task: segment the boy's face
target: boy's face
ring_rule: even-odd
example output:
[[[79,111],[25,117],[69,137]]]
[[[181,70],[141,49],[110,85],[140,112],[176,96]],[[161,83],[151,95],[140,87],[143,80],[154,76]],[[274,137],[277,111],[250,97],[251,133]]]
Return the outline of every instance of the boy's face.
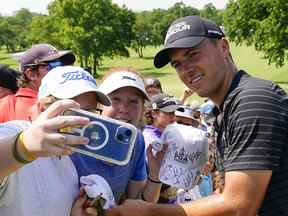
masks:
[[[153,125],[154,125],[162,131],[170,124],[175,122],[176,121],[175,112],[167,112],[157,111],[153,111],[152,114],[154,120]]]
[[[88,93],[84,93],[73,98],[71,98],[75,101],[80,104],[80,108],[84,110],[91,111],[95,110],[97,108],[98,104],[96,97],[96,93],[94,92],[86,92]]]
[[[146,88],[146,91],[150,97],[152,97],[161,93],[161,90],[160,89],[153,86]]]
[[[78,103],[80,104],[80,108],[85,110],[90,111],[96,110],[98,103],[96,98],[96,94],[93,92],[88,92],[79,95],[73,98],[70,99],[72,99]],[[49,96],[47,97],[40,100],[42,101],[38,102],[38,114],[39,114],[44,111],[53,103],[57,100],[59,100],[55,98]]]

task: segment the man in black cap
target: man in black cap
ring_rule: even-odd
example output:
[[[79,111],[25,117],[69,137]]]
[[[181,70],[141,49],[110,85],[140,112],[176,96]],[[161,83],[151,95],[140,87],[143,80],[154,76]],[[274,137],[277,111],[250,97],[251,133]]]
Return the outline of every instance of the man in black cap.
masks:
[[[5,122],[11,120],[31,120],[32,114],[34,112],[32,107],[36,103],[37,99],[38,89],[41,83],[42,78],[48,73],[48,71],[55,67],[73,64],[75,61],[75,57],[73,53],[69,50],[59,51],[54,47],[49,44],[36,44],[26,51],[20,58],[20,64],[19,68],[21,73],[19,80],[19,89],[15,94],[4,97],[0,100],[0,110],[3,110],[0,113],[0,123]]]
[[[161,143],[160,138],[164,130],[168,125],[176,122],[175,110],[176,111],[178,110],[183,111],[179,100],[173,96],[163,93],[159,93],[161,94],[154,95],[149,102],[145,105],[151,112],[151,116],[152,120],[150,125],[145,125],[142,133],[144,137],[145,143],[145,149],[147,149],[150,144]],[[162,184],[160,195],[158,203],[171,203],[176,201],[176,195],[177,189],[166,184]],[[147,161],[147,156],[146,159]]]
[[[278,86],[269,81],[252,77],[242,70],[238,70],[233,61],[230,51],[229,44],[220,28],[212,22],[197,16],[188,16],[174,21],[168,30],[165,41],[164,48],[155,55],[154,62],[155,67],[160,68],[169,63],[174,67],[183,83],[202,97],[206,97],[213,101],[220,111],[217,130],[217,153],[216,164],[219,171],[223,172],[225,177],[224,191],[220,193],[184,205],[155,205],[140,201],[126,201],[122,206],[109,210],[108,215],[126,216],[135,215],[196,216],[237,215],[241,216],[270,215],[288,215],[288,183],[287,179],[288,155],[287,139],[288,131],[288,98],[285,92]]]

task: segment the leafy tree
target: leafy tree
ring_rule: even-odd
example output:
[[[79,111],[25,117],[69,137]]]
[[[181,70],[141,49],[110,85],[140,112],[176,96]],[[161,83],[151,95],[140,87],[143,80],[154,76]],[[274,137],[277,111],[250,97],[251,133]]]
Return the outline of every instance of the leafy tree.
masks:
[[[0,21],[0,42],[2,47],[4,45],[6,48],[7,52],[15,52],[16,48],[17,40],[17,35],[15,29],[15,27],[11,25],[10,20],[12,19],[8,18],[2,18]]]
[[[204,6],[204,7],[200,12],[200,16],[201,16],[213,21],[219,25],[222,25],[223,22],[222,19],[221,11],[217,10],[215,6],[211,3],[209,3]]]
[[[152,38],[152,34],[151,30],[153,25],[151,24],[149,20],[149,16],[150,12],[145,12],[147,11],[139,13],[136,16],[136,21],[134,25],[133,26],[134,38],[132,42],[132,47],[136,52],[139,56],[141,59],[143,56],[143,50],[146,46],[151,44]]]
[[[152,32],[152,44],[156,46],[159,45],[163,44],[163,38],[165,38],[166,33],[171,23],[172,22],[176,19],[184,16],[193,15],[199,15],[200,13],[198,9],[188,6],[181,2],[177,2],[179,3],[176,3],[171,7],[167,10],[157,9],[153,10],[150,17],[150,23],[153,23]]]
[[[20,9],[20,10],[16,12],[14,16],[1,17],[0,22],[0,41],[1,45],[5,45],[8,52],[15,52],[16,50],[26,48],[29,44],[27,41],[27,35],[29,34],[30,30],[30,25],[32,18],[36,15],[35,13],[31,13],[28,9]]]
[[[27,35],[26,37],[29,44],[43,43],[48,43],[52,44],[58,48],[59,47],[63,48],[63,42],[59,36],[58,38],[58,32],[60,32],[61,28],[53,19],[51,16],[43,15],[37,15],[39,16],[34,16],[30,24],[30,31]]]
[[[172,7],[168,9],[168,13],[169,13],[173,14],[176,18],[185,17],[183,16],[199,15],[199,10],[197,9],[186,5],[182,2],[178,2],[176,3],[175,3]]]
[[[135,21],[135,16],[133,12],[124,7],[121,8],[115,4],[112,4],[112,0],[55,0],[49,7],[49,13],[57,24],[63,26],[58,34],[61,35],[61,40],[63,45],[67,44],[71,45],[72,50],[80,57],[81,65],[85,67],[89,67],[89,62],[92,62],[93,71],[95,72],[100,63],[102,57],[106,56],[111,57],[115,56],[115,55],[128,56],[129,54],[127,47],[129,47],[133,36],[132,27]]]
[[[287,0],[260,0],[256,1],[242,0],[230,0],[226,10],[224,20],[226,33],[228,34],[230,39],[238,44],[254,45],[257,51],[264,51],[264,57],[267,58],[269,63],[276,63],[277,66],[283,66],[286,57],[287,60],[288,36],[288,4]]]

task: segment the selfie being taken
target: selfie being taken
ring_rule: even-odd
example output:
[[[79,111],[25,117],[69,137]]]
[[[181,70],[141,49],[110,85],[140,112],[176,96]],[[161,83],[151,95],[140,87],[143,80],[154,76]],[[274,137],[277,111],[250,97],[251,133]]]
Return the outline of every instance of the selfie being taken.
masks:
[[[0,9],[0,182],[0,216],[189,216],[265,216],[288,215],[287,147],[288,123],[287,31],[288,27],[287,2],[279,0],[204,0],[137,1],[125,0],[44,0],[32,1],[9,0]]]

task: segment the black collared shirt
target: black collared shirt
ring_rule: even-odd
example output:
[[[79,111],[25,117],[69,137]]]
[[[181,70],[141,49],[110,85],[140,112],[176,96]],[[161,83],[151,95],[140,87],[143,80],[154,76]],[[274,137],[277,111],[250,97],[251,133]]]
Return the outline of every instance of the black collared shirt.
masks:
[[[217,131],[217,159],[218,169],[225,172],[236,170],[272,170],[273,174],[266,195],[258,215],[288,215],[288,140],[288,98],[285,92],[281,88],[269,81],[264,80],[252,77],[243,71],[239,71],[234,78],[224,102],[220,108],[223,116]]]

